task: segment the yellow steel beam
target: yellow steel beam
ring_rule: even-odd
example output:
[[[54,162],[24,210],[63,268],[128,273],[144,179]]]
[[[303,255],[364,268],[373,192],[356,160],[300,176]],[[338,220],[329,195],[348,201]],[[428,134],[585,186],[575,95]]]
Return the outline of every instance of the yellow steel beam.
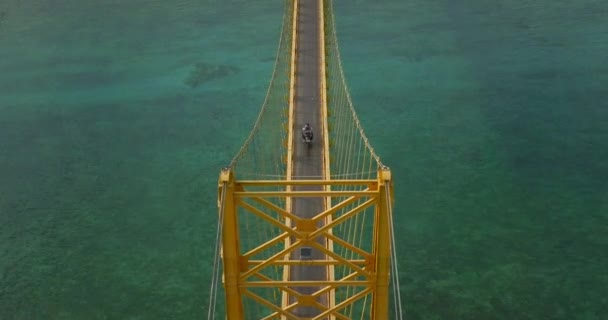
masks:
[[[280,287],[276,287],[281,290],[297,297],[301,296],[300,295],[300,293],[293,289],[287,286],[278,286]],[[255,276],[263,280],[264,281],[276,281],[260,273],[256,273]]]
[[[324,232],[343,222],[358,213],[373,205],[377,202],[376,198],[371,198],[350,211],[343,214],[339,217],[328,224],[318,229],[310,234],[310,238],[315,238],[319,234]]]
[[[250,259],[248,258],[257,254],[274,245],[290,235],[287,231],[276,237],[266,242],[251,250],[244,254],[242,255],[248,259],[246,260]]]
[[[291,247],[288,247],[282,250],[269,258],[263,263],[259,264],[243,273],[240,275],[240,279],[244,281],[245,280],[274,261],[280,258],[280,257],[290,253],[302,243],[302,240],[298,240],[292,244]]]
[[[303,180],[240,180],[236,181],[237,184],[244,187],[253,186],[258,186],[262,187],[269,186],[285,186],[289,185],[291,186],[314,185],[342,185],[347,186],[370,185],[377,185],[378,181],[370,179],[355,179],[333,180],[325,179],[327,180],[307,180],[301,179]]]
[[[322,311],[327,310],[328,310],[328,307],[321,304],[315,301],[311,305]],[[301,304],[297,302],[290,305],[283,309],[284,311],[288,311],[302,305]],[[336,318],[344,320],[349,320],[351,319],[341,314],[336,311],[335,314],[331,314],[336,316]],[[262,320],[273,319],[277,317],[279,313],[275,312],[263,318],[262,319]],[[290,319],[303,319],[292,315]]]
[[[272,265],[334,265],[341,264],[341,261],[335,260],[278,260],[269,264]],[[357,260],[348,260],[352,263],[362,265],[367,264],[368,260],[359,259]],[[267,260],[248,260],[247,263],[251,265],[256,265],[264,262]]]
[[[287,181],[291,181],[293,166],[293,141],[294,119],[296,99],[295,100],[296,92],[296,67],[297,65],[296,61],[297,57],[297,30],[298,0],[293,0],[292,33],[291,53],[290,76],[289,99],[288,131],[287,152],[286,159]]]
[[[343,264],[360,273],[361,276],[364,276],[371,279],[373,275],[369,272],[353,263],[349,260],[345,259],[339,255],[335,253],[330,251],[322,245],[317,243],[318,242],[310,242],[309,245],[316,248],[321,251],[337,260],[341,261]]]
[[[298,292],[292,289],[287,286],[280,286],[276,287],[284,292],[282,293],[291,295],[297,299],[295,299],[297,302],[302,295]],[[291,305],[286,304],[281,306],[283,311],[288,311],[300,305],[300,303],[296,302]],[[320,310],[326,310],[327,307],[315,301],[314,301],[312,305]],[[267,281],[275,282],[273,280],[259,273],[255,274],[255,276]],[[261,319],[272,319],[280,314],[277,310],[275,312]],[[266,305],[272,303],[258,296],[256,301],[264,300]],[[349,319],[342,316],[341,319]],[[311,297],[315,297],[314,293]]]
[[[367,288],[343,301],[337,305],[332,309],[329,309],[324,312],[313,318],[313,320],[319,320],[328,315],[331,313],[336,312],[344,308],[369,294],[373,289],[371,288]],[[376,320],[380,320],[389,319],[387,318],[377,318],[373,317],[372,319]]]
[[[344,196],[377,196],[379,191],[288,191],[237,191],[239,192],[234,192],[234,196],[238,198],[247,197],[322,197],[329,196],[333,197]]]
[[[324,179],[330,179],[330,165],[329,134],[328,119],[327,92],[325,63],[325,41],[323,0],[319,0],[319,25],[320,35],[319,39],[320,73],[320,84],[322,116],[323,133],[324,141],[324,146],[323,150],[324,154],[323,160],[324,174]]]
[[[276,212],[279,213],[287,219],[290,220],[297,221],[301,219],[301,218],[291,213],[290,207],[288,205],[289,210],[285,210],[270,202],[262,198],[256,197],[258,198],[253,198],[251,199],[255,201]],[[287,200],[291,200],[288,196]],[[285,224],[289,226],[289,222]]]
[[[322,311],[329,310],[333,313],[330,315],[335,317],[336,318],[344,320],[351,320],[351,318],[345,316],[339,313],[338,314],[338,310],[330,310],[332,308],[323,305],[315,301],[316,302],[313,302],[312,306]],[[283,310],[288,311],[295,308],[299,306],[301,306],[301,304],[296,302],[290,305],[285,309]],[[262,319],[272,319],[277,316],[277,312],[272,314]],[[301,318],[293,316],[292,320],[293,319],[301,319]],[[305,318],[303,319],[307,319],[309,318]]]
[[[291,182],[293,173],[294,127],[296,96],[296,86],[297,46],[297,39],[298,29],[297,25],[298,17],[298,0],[293,0],[292,4],[293,8],[292,21],[292,33],[291,54],[290,77],[288,128],[288,142],[286,160],[286,180]],[[289,295],[283,290],[281,303],[283,308],[287,306],[289,302]],[[282,276],[284,281],[290,280],[290,272],[289,268],[284,268]],[[292,200],[288,196],[285,201],[285,208],[287,212],[291,211]],[[286,247],[290,247],[291,243],[291,237],[286,237],[284,241]],[[291,224],[291,219],[294,217],[286,216],[286,220],[285,225],[290,226]],[[291,191],[291,185],[286,185],[286,191]],[[290,255],[287,255],[283,258],[288,259]],[[284,320],[286,319],[283,315],[281,318]]]
[[[338,318],[339,319],[346,320],[350,320],[352,319],[341,314],[340,314],[337,310],[333,312],[329,315],[333,318],[330,319]],[[333,300],[331,306],[327,309],[331,310],[336,308],[334,308],[335,304],[335,300]]]
[[[260,304],[261,304],[281,314],[290,318],[294,317],[289,312],[285,311],[280,307],[279,307],[248,290],[243,290],[243,294],[250,297],[251,298]],[[227,319],[231,320],[232,318],[228,317]],[[240,319],[245,319],[243,318],[237,318]]]
[[[319,12],[319,20],[318,25],[319,31],[319,54],[320,60],[319,69],[320,82],[322,122],[323,134],[323,157],[324,179],[331,179],[329,132],[328,117],[329,115],[327,101],[327,95],[325,49],[325,34],[324,11],[324,0],[319,0],[318,4]],[[328,297],[328,307],[333,308],[335,304],[335,290],[330,290]],[[328,280],[334,280],[334,265],[329,265],[326,272]],[[331,206],[331,197],[328,196],[324,198],[325,209],[329,209]],[[329,250],[333,252],[333,243],[331,239],[326,239],[326,245]],[[325,218],[325,224],[331,223],[332,219],[332,215],[327,215]],[[331,191],[331,185],[324,185],[324,191]],[[333,232],[330,228],[329,233]],[[332,315],[331,320],[335,319]]]
[[[389,226],[391,218],[387,209],[387,202],[392,200],[386,197],[386,186],[391,184],[391,176],[389,168],[380,168],[378,174],[380,198],[376,207],[375,214],[374,232],[375,236],[373,247],[373,252],[376,257],[376,280],[372,302],[372,308],[371,310],[373,319],[388,319],[389,282],[390,266],[391,261],[390,258],[390,231]]]
[[[317,307],[316,308],[322,311],[330,309],[329,308],[329,307],[321,304],[316,301],[316,300],[309,304],[309,306]],[[299,306],[302,306],[303,304],[299,302],[295,302],[290,305],[282,310],[288,311],[293,309]],[[349,318],[337,313],[335,317],[345,320],[350,320],[350,318]],[[271,318],[278,316],[276,315],[278,314],[274,313],[263,319],[273,319]],[[298,318],[294,316],[294,319],[301,319],[299,318]],[[310,297],[318,297],[314,295]]]
[[[355,282],[360,284],[365,287],[367,283],[375,283],[374,279],[368,280],[351,280],[362,275],[358,272],[351,272],[341,279],[335,280],[301,280],[304,281],[309,281],[306,283],[329,284],[315,292],[310,296],[316,297],[328,291],[327,290],[331,288],[348,286]],[[251,277],[258,277],[263,281],[251,280],[241,282],[240,287],[275,287],[279,289],[294,292],[288,285],[294,284],[296,282],[292,281],[275,280],[258,272],[251,275]],[[302,294],[295,294],[299,296]]]
[[[332,215],[339,210],[353,203],[357,200],[361,198],[359,197],[350,197],[334,206],[329,208],[313,217],[312,220],[316,222],[320,221],[319,220]]]
[[[327,238],[329,238],[343,247],[352,251],[358,254],[363,257],[367,257],[371,254],[346,241],[336,236],[331,233],[328,232],[324,234]],[[358,260],[350,260],[353,261],[360,261]],[[360,260],[363,261],[367,262],[367,260]]]
[[[302,287],[335,286],[358,286],[371,287],[375,282],[371,280],[350,280],[342,281],[336,280],[332,281],[318,280],[314,280],[312,281],[253,281],[241,282],[239,286],[240,288],[259,287],[275,287],[279,286]]]
[[[283,223],[269,216],[263,212],[249,204],[241,200],[237,200],[236,203],[240,206],[247,209],[252,213],[273,225],[290,234],[291,235],[299,237],[301,235],[297,231],[287,226]]]
[[[332,311],[337,313],[338,311],[347,307],[357,301],[369,295],[373,292],[373,288],[367,288],[356,294],[354,295],[349,297],[342,301],[339,305],[334,308],[334,310],[329,310],[327,311]]]
[[[337,288],[342,286],[344,285],[331,285],[323,288],[312,294],[312,296],[317,296],[322,294],[328,291],[333,291]],[[359,274],[355,272],[346,276],[337,282],[340,283],[345,283],[349,280],[358,276],[359,276]],[[344,301],[339,309],[342,309],[353,303],[358,299],[352,300],[354,299],[350,299],[349,303],[344,303]],[[338,315],[337,311],[336,307],[330,307],[332,308],[327,308],[332,310],[333,314],[337,316]]]
[[[307,244],[316,248],[331,257],[335,260],[338,261],[337,265],[347,266],[356,271],[362,273],[361,275],[363,276],[372,277],[368,269],[366,271],[367,263],[363,264],[362,268],[357,265],[359,260],[353,260],[345,258],[332,251],[330,251],[322,245],[313,241]],[[334,261],[332,260],[326,260],[329,261]]]
[[[239,286],[240,260],[239,256],[240,254],[237,213],[234,203],[234,178],[230,169],[225,169],[221,171],[219,180],[221,192],[223,193],[223,200],[220,207],[223,208],[222,252],[223,258],[226,304],[226,308],[228,319],[243,319],[244,317],[241,291]]]
[[[314,296],[319,295],[337,287],[343,286],[341,285],[337,285],[335,286],[327,286],[318,290],[317,292],[313,293]],[[358,276],[359,276],[359,274],[355,272],[348,275],[337,281],[339,283],[342,283]],[[336,281],[336,280],[332,280],[335,281]]]
[[[349,320],[351,319],[341,314],[336,311],[330,315],[332,320],[333,319],[338,318],[344,320]],[[328,310],[333,309],[335,304],[335,299],[331,304],[327,306],[323,306],[323,308],[319,308],[319,310],[323,311],[324,310]],[[312,294],[311,297],[318,297],[324,293],[325,291],[320,290],[318,290],[318,291]],[[331,289],[327,290],[331,293],[335,293],[335,287],[331,286],[325,287]],[[333,279],[328,279],[329,281],[333,281]],[[335,298],[335,296],[331,298]]]
[[[253,275],[264,267],[280,265],[323,265],[336,264],[348,266],[360,273],[359,275],[371,277],[370,273],[356,264],[367,265],[367,260],[353,260],[344,258],[337,254],[329,250],[322,245],[310,239],[305,241],[301,240],[297,241],[289,247],[285,248],[282,252],[286,252],[288,253],[292,251],[301,244],[305,244],[316,247],[318,249],[334,259],[335,260],[279,260],[272,257],[267,260],[260,260],[246,261],[245,263],[253,265],[254,267],[250,269],[244,274],[243,273],[242,278],[246,278]],[[281,253],[274,255],[276,256]]]

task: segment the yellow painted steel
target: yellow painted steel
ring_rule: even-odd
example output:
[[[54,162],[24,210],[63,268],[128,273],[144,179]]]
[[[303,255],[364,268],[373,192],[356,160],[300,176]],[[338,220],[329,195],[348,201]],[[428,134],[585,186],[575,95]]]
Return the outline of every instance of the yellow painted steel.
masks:
[[[324,179],[327,180],[331,179],[330,152],[329,136],[328,115],[329,115],[327,102],[326,63],[325,59],[326,55],[325,48],[325,33],[324,0],[319,0],[318,6],[319,10],[319,25],[320,35],[319,40],[320,74],[320,90],[321,96],[320,98],[321,104],[323,135],[324,139],[323,144],[323,157]],[[331,310],[335,305],[335,289],[328,291],[328,306]],[[335,280],[335,264],[330,264],[327,268],[327,277],[329,281]],[[329,236],[332,234],[332,230],[330,229],[326,238],[326,245],[329,251],[334,251],[333,238]],[[326,196],[324,203],[325,209],[328,210],[331,206],[331,196]],[[325,215],[325,224],[332,224],[332,214]],[[331,185],[324,185],[324,191],[331,191]],[[336,318],[332,315],[330,318],[332,320]]]
[[[375,184],[377,183],[377,180],[368,179],[354,180],[356,179],[332,180],[305,180],[294,180],[290,181],[282,180],[240,180],[238,184],[244,187],[258,186],[292,186],[315,185],[319,185],[323,186],[328,185],[355,186]]]
[[[374,281],[347,280],[341,281],[323,281],[318,280],[314,281],[253,281],[243,282],[240,286],[241,288],[260,287],[266,287],[289,286],[305,286],[316,287],[322,285],[326,285],[330,286],[334,285],[347,286],[362,286],[369,287],[374,284]]]
[[[390,225],[392,217],[389,216],[387,202],[392,200],[392,195],[387,196],[386,188],[390,185],[392,191],[392,183],[390,170],[387,168],[380,168],[378,176],[380,200],[376,208],[375,215],[374,242],[376,261],[375,260],[376,281],[374,291],[372,298],[372,319],[388,319],[389,281],[389,277],[391,265],[391,252]]]
[[[222,251],[227,319],[244,319],[247,314],[242,300],[245,296],[272,312],[262,319],[304,319],[293,315],[293,310],[303,306],[312,306],[320,310],[320,314],[311,319],[349,319],[341,311],[362,299],[371,297],[371,318],[378,320],[388,319],[388,289],[390,273],[390,214],[387,203],[393,200],[390,169],[383,167],[378,169],[377,179],[357,179],[331,180],[329,138],[325,50],[325,0],[319,0],[320,16],[319,27],[321,31],[320,48],[320,75],[323,141],[323,180],[293,180],[294,122],[295,116],[298,0],[292,0],[293,9],[288,131],[285,180],[238,180],[230,169],[225,169],[220,173],[218,203],[223,212]],[[243,212],[257,217],[281,232],[272,238],[255,246],[244,253],[240,251],[237,208],[241,208]],[[333,233],[333,229],[343,225],[370,207],[374,207],[373,244],[369,252]],[[289,268],[298,265],[315,265],[327,267],[327,279],[323,281],[290,281]],[[320,197],[325,198],[323,211],[315,213],[312,218],[301,218],[292,213],[293,198]],[[315,248],[324,254],[324,259],[306,260],[291,260],[291,253],[303,246]],[[251,290],[255,288],[275,288],[280,290],[280,305],[270,301]],[[347,291],[352,294],[336,304],[336,291],[359,286],[360,291]],[[283,271],[281,282],[263,274],[267,269],[280,267]],[[313,294],[302,294],[292,288],[297,286],[319,287]],[[323,186],[320,191],[294,191],[293,186]],[[349,258],[334,252],[334,244],[352,253]],[[285,200],[283,209],[266,198],[280,198]],[[349,271],[336,278],[334,271],[339,266]],[[327,295],[327,305],[323,305],[316,300],[323,295]],[[271,250],[282,243],[281,250]],[[325,239],[325,245],[318,242],[319,238]],[[269,258],[263,259],[253,258],[261,255]],[[356,187],[361,190],[348,190],[348,187]],[[385,192],[388,185],[392,193]],[[332,200],[341,200],[332,205]],[[269,189],[282,191],[264,191]]]
[[[324,150],[324,179],[330,179],[330,163],[329,140],[328,116],[327,93],[326,75],[325,46],[325,37],[324,6],[324,0],[319,0],[319,23],[320,35],[319,39],[320,73],[320,88],[321,96],[322,120],[324,143],[323,142]],[[330,203],[326,200],[326,206],[329,207]]]
[[[296,78],[297,56],[297,35],[298,0],[293,0],[292,35],[290,73],[289,102],[288,131],[287,135],[288,139],[286,167],[286,181],[292,181],[293,172],[294,127],[296,96]],[[281,305],[284,310],[289,305],[289,295],[287,291],[283,289],[282,294]],[[283,281],[288,281],[290,277],[290,268],[284,268],[282,276]],[[285,206],[290,212],[292,204],[291,197],[287,197],[285,200]],[[287,236],[284,240],[285,247],[289,247],[291,244],[291,238]],[[293,216],[286,216],[286,225],[290,227]],[[286,191],[291,191],[291,185],[286,185]],[[289,259],[289,255],[285,255],[284,259]],[[285,320],[285,315],[280,317]]]
[[[291,191],[287,192],[277,191],[240,191],[234,192],[234,197],[310,197],[339,196],[359,196],[372,195],[377,194],[377,191],[351,191],[346,190],[342,191]]]
[[[319,315],[313,318],[313,320],[319,320],[326,316],[331,314],[332,312],[336,312],[343,309],[352,304],[356,301],[364,297],[374,290],[370,289],[372,288],[368,288],[348,298],[332,308],[325,311]],[[381,320],[389,319],[387,318],[373,318],[374,320],[378,320],[383,319]]]
[[[315,196],[340,197],[340,202],[308,219],[295,216],[289,209],[281,208],[261,197],[265,192],[248,191],[261,185],[265,187],[272,186],[272,181],[255,182],[234,180],[232,173],[228,170],[222,171],[220,179],[220,191],[226,192],[223,205],[225,214],[224,229],[223,257],[224,261],[227,309],[230,319],[243,319],[242,298],[246,296],[273,311],[274,317],[283,317],[287,319],[299,319],[289,311],[323,294],[328,294],[342,287],[361,287],[365,288],[337,304],[324,306],[315,302],[314,306],[320,309],[321,314],[313,319],[331,317],[338,319],[346,318],[339,311],[367,296],[371,296],[373,319],[388,319],[388,290],[390,263],[390,251],[389,224],[391,218],[387,210],[387,201],[392,201],[392,194],[386,195],[386,186],[392,184],[389,168],[381,168],[378,172],[378,180],[347,180],[345,185],[366,185],[368,189],[361,191],[323,191],[313,192]],[[235,213],[238,206],[284,232],[245,253],[238,252],[238,231]],[[324,281],[277,281],[264,276],[262,272],[267,268],[293,265],[306,265],[345,266],[350,271],[340,279],[328,279]],[[375,206],[374,239],[371,253],[332,233],[332,229],[337,227],[371,206]],[[248,289],[261,287],[278,288],[284,294],[295,298],[295,302],[281,300],[281,305],[275,305]],[[290,260],[290,253],[302,246],[312,247],[325,254],[325,259],[307,260]],[[356,259],[349,259],[341,256],[331,248],[316,242],[322,236],[361,257]],[[288,238],[294,239],[281,250],[265,260],[249,259]],[[299,191],[271,192],[273,196],[284,197],[312,197],[311,192]],[[322,287],[310,296],[301,295],[291,288],[295,286]],[[294,186],[309,181],[293,180],[291,181],[274,181],[275,186]],[[358,200],[365,200],[331,221],[326,218],[331,217],[340,210],[353,205]],[[317,185],[338,186],[340,181],[317,180]],[[272,216],[248,203],[254,202],[273,212]],[[331,222],[321,225],[316,224],[321,220]]]
[[[277,260],[279,261],[274,261],[269,264],[274,265],[326,265],[337,264],[341,261],[333,260]],[[369,260],[351,260],[351,262],[358,265],[367,264]],[[264,262],[267,260],[248,260],[247,263],[253,265],[259,264]]]
[[[280,235],[251,250],[243,255],[244,258],[245,256],[248,260],[250,258],[249,257],[253,256],[276,244],[276,243],[286,239],[284,238],[289,236],[289,233],[285,232]]]
[[[227,311],[227,315],[228,319],[243,319],[243,305],[241,291],[239,287],[239,275],[241,267],[240,262],[240,252],[239,243],[238,224],[234,199],[235,184],[233,175],[230,170],[222,170],[219,181],[219,191],[223,196],[218,199],[223,202],[219,205],[223,210],[223,221],[222,244],[222,254],[224,269],[224,280]]]

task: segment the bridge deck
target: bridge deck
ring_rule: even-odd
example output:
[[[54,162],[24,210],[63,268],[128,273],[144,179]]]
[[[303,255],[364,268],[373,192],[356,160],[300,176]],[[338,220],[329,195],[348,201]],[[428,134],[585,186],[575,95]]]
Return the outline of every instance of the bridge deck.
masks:
[[[323,179],[323,135],[322,124],[320,72],[320,40],[319,11],[320,1],[299,1],[297,50],[295,117],[293,168],[294,179]],[[323,198],[300,198],[294,199],[292,209],[294,214],[307,219],[324,210]],[[290,267],[290,280],[327,280],[327,268],[323,266],[309,266],[302,265]],[[313,144],[309,146],[302,142],[301,129],[306,123],[310,123],[314,132]],[[293,313],[301,317],[312,317],[320,313],[318,309],[313,307],[300,307]],[[319,287],[293,287],[296,291],[306,294],[311,294],[320,289]],[[322,190],[320,186],[301,186],[294,190]],[[312,259],[324,259],[324,254],[313,248]],[[317,300],[323,305],[327,305],[327,299],[324,295]],[[300,259],[300,252],[296,251],[292,257],[294,259]]]

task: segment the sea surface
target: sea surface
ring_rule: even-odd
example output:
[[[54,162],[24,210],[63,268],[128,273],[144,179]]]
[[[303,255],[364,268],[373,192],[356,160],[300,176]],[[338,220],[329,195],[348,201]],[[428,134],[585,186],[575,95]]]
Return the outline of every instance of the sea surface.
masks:
[[[195,0],[0,0],[0,319],[200,319],[206,317],[215,235],[218,172],[238,150],[253,124],[262,103],[272,71],[283,12],[282,1]],[[398,227],[399,276],[406,319],[605,319],[608,307],[608,1],[514,0],[495,1],[411,0],[336,0],[335,9],[340,47],[347,80],[359,117],[376,151],[393,171],[396,191],[395,222]]]

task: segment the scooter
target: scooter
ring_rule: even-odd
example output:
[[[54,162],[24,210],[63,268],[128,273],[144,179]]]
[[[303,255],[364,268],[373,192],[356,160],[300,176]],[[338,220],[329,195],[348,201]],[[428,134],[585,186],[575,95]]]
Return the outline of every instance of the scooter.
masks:
[[[303,142],[309,146],[311,146],[312,142],[312,135],[310,134],[303,134]]]

